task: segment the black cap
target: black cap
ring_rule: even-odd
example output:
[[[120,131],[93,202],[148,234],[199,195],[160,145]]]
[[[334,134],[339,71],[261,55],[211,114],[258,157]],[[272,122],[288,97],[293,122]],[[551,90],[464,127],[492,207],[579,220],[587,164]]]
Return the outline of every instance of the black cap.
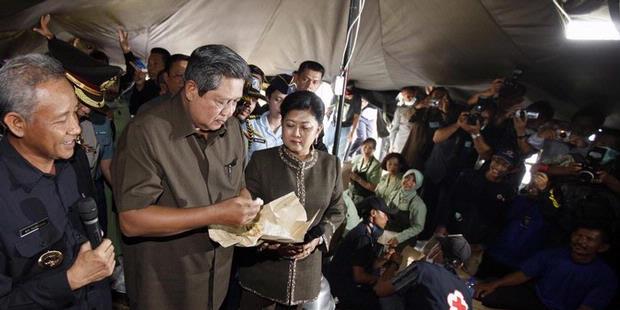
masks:
[[[504,149],[496,152],[494,155],[502,159],[514,167],[516,165],[518,158],[517,154],[514,150],[510,149]]]
[[[457,260],[462,263],[466,261],[470,257],[471,253],[471,248],[469,244],[465,238],[461,235],[450,235],[443,237],[438,237],[438,238],[444,258],[444,260]]]
[[[384,200],[382,198],[375,196],[371,196],[367,197],[357,204],[357,209],[359,210],[360,216],[364,217],[368,215],[371,210],[375,209],[383,212],[389,216],[394,216],[399,211],[388,207]]]
[[[267,94],[270,94],[277,90],[281,93],[287,95],[291,92],[290,89],[290,85],[293,77],[287,74],[280,74],[275,76],[271,79],[271,80],[270,84],[266,91]]]
[[[252,75],[251,81],[245,83],[244,87],[243,98],[243,99],[247,101],[251,98],[256,98],[261,99],[267,101],[267,99],[265,96],[261,94],[261,88],[262,82],[257,78],[253,76]]]
[[[76,95],[81,102],[95,109],[100,109],[104,107],[104,93],[108,88],[114,84],[123,71],[120,67],[108,65],[88,55],[76,48],[66,42],[54,38],[48,41],[48,47],[50,55],[60,61],[64,68],[67,79],[73,84]]]

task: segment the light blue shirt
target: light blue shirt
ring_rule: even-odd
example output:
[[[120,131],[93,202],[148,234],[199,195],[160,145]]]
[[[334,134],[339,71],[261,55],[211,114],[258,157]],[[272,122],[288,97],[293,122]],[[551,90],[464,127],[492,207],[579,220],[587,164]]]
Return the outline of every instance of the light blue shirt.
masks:
[[[275,132],[271,131],[268,119],[269,112],[267,111],[258,118],[252,119],[248,119],[243,125],[243,130],[248,146],[247,159],[247,163],[255,151],[279,146],[283,144],[282,137],[282,129],[280,125]]]

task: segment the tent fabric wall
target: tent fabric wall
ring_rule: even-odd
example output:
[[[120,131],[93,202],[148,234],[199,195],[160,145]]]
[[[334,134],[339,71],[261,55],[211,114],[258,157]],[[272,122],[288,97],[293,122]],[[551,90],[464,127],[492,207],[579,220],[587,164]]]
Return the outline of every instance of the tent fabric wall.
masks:
[[[561,19],[552,2],[536,0],[366,0],[349,77],[357,82],[358,87],[371,90],[392,90],[408,85],[444,85],[462,91],[481,90],[494,78],[508,75],[517,66],[525,69],[524,81],[529,87],[532,101],[544,97],[551,100],[565,117],[579,107],[594,101],[608,111],[620,112],[618,78],[614,68],[620,67],[619,42],[572,42],[564,39]],[[162,46],[174,53],[190,53],[195,47],[210,43],[226,44],[271,75],[294,70],[302,60],[315,59],[326,66],[326,81],[338,73],[345,42],[349,0],[243,0],[229,1],[207,0],[114,0],[110,1],[64,0],[31,1],[23,4],[22,11],[18,5],[0,20],[0,57],[4,58],[31,51],[45,52],[45,41],[31,30],[42,14],[52,13],[52,29],[63,38],[76,36],[95,43],[107,53],[115,63],[122,64],[122,56],[117,40],[116,29],[123,26],[129,33],[132,50],[143,58],[152,47]]]

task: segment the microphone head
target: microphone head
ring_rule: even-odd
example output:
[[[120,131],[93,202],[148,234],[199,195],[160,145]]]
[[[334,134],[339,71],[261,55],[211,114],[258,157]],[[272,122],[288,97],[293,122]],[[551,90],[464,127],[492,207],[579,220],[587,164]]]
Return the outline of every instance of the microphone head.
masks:
[[[95,200],[91,197],[86,197],[88,198],[83,198],[78,201],[77,203],[77,207],[81,221],[90,221],[97,218],[98,214],[98,211],[97,206]]]

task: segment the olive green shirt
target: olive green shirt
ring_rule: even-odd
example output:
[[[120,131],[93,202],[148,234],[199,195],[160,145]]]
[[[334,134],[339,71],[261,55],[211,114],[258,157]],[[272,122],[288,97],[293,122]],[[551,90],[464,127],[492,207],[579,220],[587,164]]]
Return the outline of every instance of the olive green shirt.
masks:
[[[209,134],[207,141],[198,136],[179,96],[174,97],[144,112],[130,122],[119,141],[116,156],[113,161],[114,191],[116,205],[120,212],[147,207],[151,205],[174,208],[186,208],[207,206],[239,195],[241,189],[245,187],[244,172],[245,149],[239,123],[236,118],[229,119],[221,130]],[[228,285],[232,248],[222,248],[209,239],[207,227],[168,237],[138,238],[125,238],[123,245],[126,283],[132,309],[208,309],[210,302],[212,308],[218,309],[225,297]]]

